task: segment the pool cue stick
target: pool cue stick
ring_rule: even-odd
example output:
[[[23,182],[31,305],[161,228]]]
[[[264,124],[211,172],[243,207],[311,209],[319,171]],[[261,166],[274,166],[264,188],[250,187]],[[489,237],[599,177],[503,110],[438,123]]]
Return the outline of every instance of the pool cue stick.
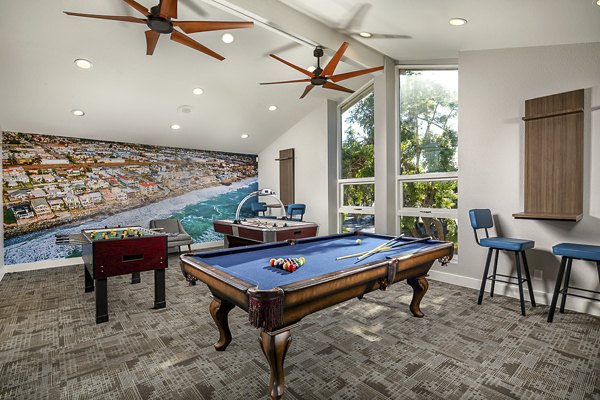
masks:
[[[407,245],[417,243],[423,241],[431,240],[433,238],[429,237],[423,237],[425,238],[420,238],[410,241],[402,243],[391,245],[393,246],[387,246],[378,250],[376,253],[389,251],[390,250]],[[336,258],[336,260],[346,259],[363,255],[368,252],[364,251],[363,252],[347,255]]]
[[[404,233],[386,242],[379,246],[378,246],[371,250],[367,252],[363,255],[358,257],[357,261],[360,261],[365,258],[376,252],[380,249],[389,245],[392,243],[397,241],[404,237]]]

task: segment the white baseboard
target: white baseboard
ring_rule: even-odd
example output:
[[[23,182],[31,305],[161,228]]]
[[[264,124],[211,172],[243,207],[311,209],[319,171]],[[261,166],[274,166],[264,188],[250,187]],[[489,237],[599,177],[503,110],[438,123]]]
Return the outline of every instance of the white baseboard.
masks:
[[[19,264],[5,265],[4,269],[0,269],[0,281],[5,273],[10,273],[30,271],[45,269],[78,265],[83,264],[83,259],[79,256],[74,258],[45,260],[36,262]],[[217,247],[222,247],[225,243],[222,241],[216,241],[214,242],[209,242],[193,244],[191,245],[192,251],[197,250],[202,250]],[[182,250],[186,248],[186,246],[182,246]]]
[[[446,272],[434,270],[429,270],[429,276],[431,279],[473,289],[480,290],[481,280],[469,277],[453,274]],[[565,308],[574,311],[593,315],[600,316],[600,302],[580,298],[572,296],[568,296]],[[496,282],[494,292],[496,294],[515,298],[519,298],[518,286],[514,285],[510,285],[500,282]],[[551,303],[552,293],[534,290],[535,299],[537,304],[549,305]],[[524,294],[526,301],[526,306],[528,306],[529,293],[525,283]],[[489,293],[490,282],[486,286],[486,293]],[[474,300],[476,303],[476,296]]]

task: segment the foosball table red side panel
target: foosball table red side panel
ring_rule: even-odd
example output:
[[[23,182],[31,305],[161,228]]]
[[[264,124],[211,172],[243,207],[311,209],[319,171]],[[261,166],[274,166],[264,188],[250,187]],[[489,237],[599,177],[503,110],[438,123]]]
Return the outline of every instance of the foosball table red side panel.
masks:
[[[119,240],[115,240],[95,241],[89,244],[84,245],[83,252],[84,259],[86,266],[92,275],[94,279],[99,279],[137,272],[147,271],[159,269],[165,269],[167,266],[167,236],[148,236],[146,237],[130,238]]]

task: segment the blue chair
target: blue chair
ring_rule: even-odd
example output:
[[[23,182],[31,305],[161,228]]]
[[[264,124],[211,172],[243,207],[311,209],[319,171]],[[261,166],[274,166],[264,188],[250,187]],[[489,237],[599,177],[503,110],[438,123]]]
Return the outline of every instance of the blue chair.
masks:
[[[560,312],[564,313],[565,304],[567,295],[575,296],[597,301],[600,299],[577,294],[567,292],[570,289],[598,294],[600,294],[600,292],[584,289],[569,286],[572,262],[575,259],[595,262],[598,270],[598,276],[600,282],[600,246],[569,243],[562,243],[557,245],[553,246],[553,254],[562,256],[561,262],[550,307],[547,321],[552,322],[554,317],[555,309],[559,294],[562,294]],[[563,278],[564,275],[564,287],[560,289]]]
[[[267,211],[266,203],[262,202],[252,202],[250,206],[251,206],[251,211],[255,213],[258,217],[259,215],[259,213],[262,212],[262,215],[265,216],[265,212]]]
[[[290,204],[287,206],[287,210],[288,218],[291,220],[301,221],[303,220],[303,216],[305,212],[306,206],[305,204]],[[295,214],[301,216],[298,218],[294,218]]]
[[[493,219],[490,209],[471,209],[469,214],[471,225],[474,230],[476,242],[481,246],[489,248],[488,252],[478,300],[481,305],[487,280],[491,280],[490,297],[493,297],[494,287],[496,281],[502,282],[508,284],[517,284],[519,288],[521,314],[525,316],[525,307],[523,289],[523,282],[527,282],[531,305],[536,306],[525,250],[533,248],[535,244],[535,241],[501,237],[489,237],[488,229],[493,227]],[[497,273],[497,266],[499,250],[514,252],[515,257],[517,277],[510,276]],[[494,249],[496,252],[494,262],[493,273],[488,276],[489,268],[492,255]],[[479,239],[477,232],[478,229],[484,229],[486,237]],[[520,256],[522,257],[523,263],[523,267],[526,278],[522,278]],[[497,276],[512,279],[517,279],[517,282],[497,279]]]

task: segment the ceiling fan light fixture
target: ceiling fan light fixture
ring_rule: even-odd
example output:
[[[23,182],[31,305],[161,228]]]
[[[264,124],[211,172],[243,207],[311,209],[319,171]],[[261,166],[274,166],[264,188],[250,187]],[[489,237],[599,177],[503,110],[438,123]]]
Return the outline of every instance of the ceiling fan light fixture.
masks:
[[[312,65],[310,67],[309,65],[306,69],[310,72],[314,72],[316,69],[316,67]]]
[[[370,38],[372,37],[372,33],[364,31],[363,32],[359,32],[359,36],[363,37],[364,38]]]
[[[246,139],[250,136],[247,134],[242,134],[239,136],[243,139]]]
[[[233,42],[234,40],[234,36],[230,33],[226,33],[222,35],[222,41],[225,43],[229,44]]]
[[[449,24],[453,26],[460,26],[464,25],[468,22],[466,19],[462,18],[452,18],[449,20]]]
[[[279,108],[275,105],[270,105],[268,108],[269,111],[274,111],[278,109]]]
[[[204,90],[201,88],[194,88],[192,91],[193,94],[196,95],[200,95],[204,93]]]
[[[88,69],[92,68],[93,64],[88,60],[84,59],[75,59],[74,62],[76,66],[82,69]]]
[[[85,112],[79,109],[75,109],[70,112],[75,116],[79,116],[80,117],[85,115]]]
[[[173,130],[178,130],[182,127],[181,126],[177,124],[173,124],[169,127]]]

